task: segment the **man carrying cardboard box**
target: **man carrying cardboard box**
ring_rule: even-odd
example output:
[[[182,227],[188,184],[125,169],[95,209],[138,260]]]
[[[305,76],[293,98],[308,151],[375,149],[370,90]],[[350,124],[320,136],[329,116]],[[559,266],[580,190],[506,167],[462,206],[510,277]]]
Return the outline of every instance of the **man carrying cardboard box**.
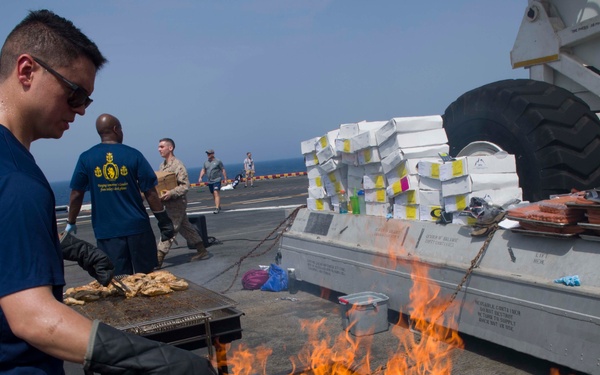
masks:
[[[168,173],[173,173],[176,178],[176,182],[173,187],[164,185],[165,189],[160,191],[160,197],[164,204],[168,214],[174,225],[175,234],[179,232],[187,241],[187,242],[197,248],[197,254],[192,257],[190,261],[202,260],[207,259],[210,255],[204,246],[203,241],[193,225],[190,223],[186,213],[187,205],[186,195],[190,186],[189,177],[186,168],[182,162],[174,156],[175,142],[169,138],[164,138],[159,141],[158,150],[164,160],[159,167],[159,172]],[[169,240],[159,242],[157,255],[158,259],[158,268],[162,267],[163,260],[170,249],[173,241]]]

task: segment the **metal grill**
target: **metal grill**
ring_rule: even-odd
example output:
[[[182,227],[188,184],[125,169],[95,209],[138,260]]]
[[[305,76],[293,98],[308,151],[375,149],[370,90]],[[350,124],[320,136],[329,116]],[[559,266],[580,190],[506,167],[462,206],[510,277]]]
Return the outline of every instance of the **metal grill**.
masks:
[[[232,309],[237,303],[229,298],[195,284],[189,282],[189,289],[152,297],[139,296],[127,299],[123,296],[112,296],[82,305],[71,306],[74,310],[91,319],[97,319],[118,329],[140,335],[145,335],[175,330],[181,328],[203,324],[210,319],[216,320],[227,319],[228,314],[237,315],[237,310]]]

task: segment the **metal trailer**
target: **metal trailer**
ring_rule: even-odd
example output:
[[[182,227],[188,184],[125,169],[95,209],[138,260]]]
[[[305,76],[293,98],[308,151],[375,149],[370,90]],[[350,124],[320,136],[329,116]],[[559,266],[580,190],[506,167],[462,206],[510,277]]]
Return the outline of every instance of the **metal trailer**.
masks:
[[[548,236],[531,236],[500,229],[495,234],[467,281],[453,302],[459,307],[458,315],[441,323],[461,332],[586,373],[600,374],[600,275],[598,271],[598,243],[574,237]],[[280,248],[282,267],[294,267],[298,279],[346,294],[371,291],[388,295],[390,309],[409,315],[410,290],[413,285],[411,277],[415,267],[425,265],[428,269],[426,281],[441,286],[440,296],[436,301],[443,301],[453,294],[482,247],[485,238],[470,237],[470,228],[454,224],[440,225],[429,222],[406,221],[373,216],[317,212],[301,209],[292,226],[283,236]],[[574,287],[554,282],[558,277],[578,275],[583,285]]]

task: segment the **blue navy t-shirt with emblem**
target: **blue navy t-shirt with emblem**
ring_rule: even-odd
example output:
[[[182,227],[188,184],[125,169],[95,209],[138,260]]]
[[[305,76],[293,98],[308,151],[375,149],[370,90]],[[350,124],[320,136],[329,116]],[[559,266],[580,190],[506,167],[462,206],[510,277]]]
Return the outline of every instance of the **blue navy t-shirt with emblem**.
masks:
[[[123,144],[105,144],[101,143],[84,152],[80,156],[71,180],[70,188],[74,190],[89,191],[92,205],[92,222],[96,238],[104,239],[129,236],[142,233],[150,229],[150,223],[140,194],[154,188],[157,184],[157,178],[155,173],[148,162],[138,150]]]

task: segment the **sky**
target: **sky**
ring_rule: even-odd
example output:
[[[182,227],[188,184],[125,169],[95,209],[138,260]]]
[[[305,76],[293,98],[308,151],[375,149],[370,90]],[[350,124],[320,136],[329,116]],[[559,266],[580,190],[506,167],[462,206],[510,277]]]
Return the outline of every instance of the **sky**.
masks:
[[[300,143],[338,128],[340,124],[362,121],[380,121],[398,117],[443,114],[446,108],[464,92],[498,80],[529,77],[525,69],[511,69],[510,54],[527,4],[526,0],[441,0],[419,1],[379,0],[228,0],[215,1],[185,0],[157,1],[110,0],[104,1],[57,0],[53,1],[5,1],[0,4],[0,39],[2,43],[12,28],[26,16],[29,10],[48,9],[70,20],[96,43],[109,62],[97,75],[91,104],[84,117],[79,116],[60,140],[38,140],[32,144],[31,151],[50,182],[69,180],[80,153],[99,143],[94,121],[101,113],[111,113],[121,120],[124,131],[124,143],[140,150],[156,170],[162,160],[157,150],[158,140],[168,136],[176,141],[175,155],[189,168],[201,166],[206,159],[205,150],[212,148],[223,163],[241,163],[250,150],[258,168],[261,161],[301,157]]]

